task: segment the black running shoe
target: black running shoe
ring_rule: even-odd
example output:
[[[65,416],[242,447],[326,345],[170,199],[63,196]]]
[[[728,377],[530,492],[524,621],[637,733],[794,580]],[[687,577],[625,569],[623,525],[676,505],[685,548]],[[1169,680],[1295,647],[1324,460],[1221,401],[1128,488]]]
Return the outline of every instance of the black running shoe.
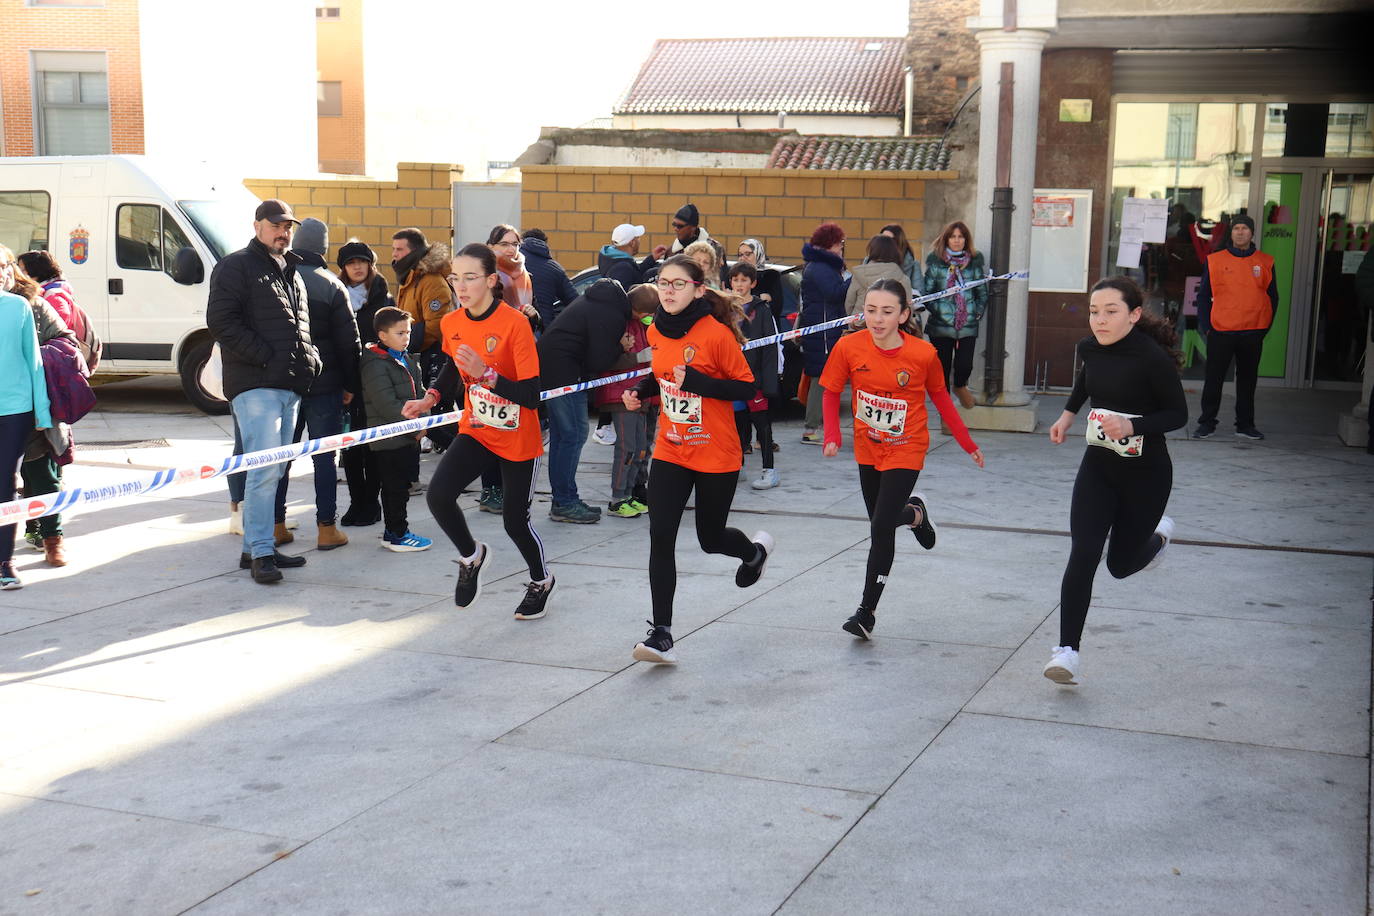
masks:
[[[555,587],[556,580],[551,576],[547,586],[534,582],[528,582],[526,593],[513,615],[518,620],[532,620],[544,617],[546,613],[546,604]]]
[[[868,640],[875,625],[875,617],[873,612],[861,606],[842,626],[843,630],[863,640]]]
[[[1210,438],[1214,433],[1216,429],[1216,423],[1207,424],[1199,423],[1192,433],[1191,438],[1200,440]]]
[[[736,585],[742,588],[751,586],[759,580],[767,564],[769,557],[775,552],[775,544],[773,538],[765,531],[760,531],[755,533],[751,540],[758,548],[755,558],[749,561],[742,562],[736,574]]]
[[[464,563],[461,559],[457,560],[459,567],[458,580],[455,589],[455,605],[460,608],[466,608],[475,602],[481,593],[483,571],[489,556],[489,549],[483,542],[477,542],[479,552],[476,560],[470,563]]]
[[[1264,434],[1254,427],[1249,427],[1245,428],[1237,428],[1234,434],[1238,437],[1257,441],[1266,439]]]
[[[937,534],[936,529],[930,518],[929,511],[922,494],[916,492],[907,503],[918,511],[921,517],[921,522],[912,528],[913,533],[918,542],[923,548],[930,550],[935,546]]]
[[[677,662],[677,658],[673,650],[673,641],[669,628],[661,626],[653,626],[650,621],[645,621],[650,623],[651,627],[645,639],[634,647],[633,656],[634,660],[665,664],[673,664]]]

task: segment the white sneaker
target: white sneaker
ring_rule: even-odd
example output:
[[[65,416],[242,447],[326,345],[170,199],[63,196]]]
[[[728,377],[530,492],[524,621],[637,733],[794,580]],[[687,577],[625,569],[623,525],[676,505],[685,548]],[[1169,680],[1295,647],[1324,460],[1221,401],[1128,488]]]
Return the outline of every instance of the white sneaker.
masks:
[[[766,468],[762,469],[760,477],[751,483],[752,488],[758,490],[763,490],[773,488],[778,486],[780,482],[780,478],[776,468]]]
[[[1163,539],[1163,544],[1154,556],[1143,569],[1150,570],[1155,568],[1162,562],[1162,558],[1172,539],[1175,527],[1173,519],[1163,515],[1155,530]]]
[[[242,516],[241,504],[231,502],[231,509],[228,526],[228,533],[231,535],[243,535]]]
[[[433,442],[427,437],[425,437],[420,440],[419,449],[421,454],[428,454],[432,453],[433,447]]]
[[[1079,668],[1079,652],[1067,646],[1057,646],[1053,648],[1051,659],[1046,665],[1043,671],[1045,677],[1059,684],[1072,686],[1078,684]]]
[[[617,439],[614,427],[611,424],[603,427],[599,427],[592,436],[593,440],[602,445],[608,446],[612,446],[616,443]]]

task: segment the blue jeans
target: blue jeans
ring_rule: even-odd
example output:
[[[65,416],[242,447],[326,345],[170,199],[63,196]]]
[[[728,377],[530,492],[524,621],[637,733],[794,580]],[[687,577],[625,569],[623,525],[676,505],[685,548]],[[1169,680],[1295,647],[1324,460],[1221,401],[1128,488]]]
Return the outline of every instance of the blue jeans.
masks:
[[[582,449],[588,434],[587,392],[582,391],[550,399],[544,403],[549,424],[548,471],[552,493],[552,500],[555,505],[564,505],[579,500],[576,473]]]
[[[291,463],[282,464],[282,472],[278,485],[275,498],[274,517],[277,522],[285,522],[286,514],[285,505],[289,481],[289,470]],[[244,500],[247,472],[243,471],[227,475],[230,502],[240,505]],[[234,435],[234,456],[245,453],[242,436],[237,420],[233,420]]]
[[[292,443],[301,396],[284,389],[262,388],[244,391],[232,399],[231,408],[240,432],[244,451],[249,452],[280,447]],[[243,503],[243,550],[254,558],[271,557],[274,552],[274,496],[284,469],[282,463],[249,469],[247,474]]]
[[[345,410],[342,400],[342,390],[324,393],[307,395],[301,402],[301,411],[308,437],[314,439],[340,434],[343,430]],[[336,520],[337,504],[337,484],[336,453],[332,451],[312,454],[317,522],[321,524],[334,524]]]

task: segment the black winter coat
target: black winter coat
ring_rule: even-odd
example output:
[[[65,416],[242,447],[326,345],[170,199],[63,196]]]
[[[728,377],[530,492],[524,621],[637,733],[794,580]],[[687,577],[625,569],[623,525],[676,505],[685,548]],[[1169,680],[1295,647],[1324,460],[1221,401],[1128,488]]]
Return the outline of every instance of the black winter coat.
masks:
[[[322,371],[310,389],[310,394],[323,394],[346,390],[356,395],[361,392],[358,368],[361,347],[357,327],[345,287],[336,275],[328,269],[322,256],[308,252],[298,252],[303,262],[297,270],[307,289],[311,339],[320,354]]]
[[[647,273],[658,266],[658,262],[650,255],[637,263],[631,256],[619,256],[609,255],[606,250],[612,246],[604,246],[598,256],[598,271],[602,277],[618,281],[626,291],[635,285],[643,282]]]
[[[361,372],[366,419],[369,428],[399,422],[405,419],[400,411],[406,401],[418,399],[423,396],[419,364],[411,353],[404,354],[406,363],[404,368],[379,345],[372,345],[363,351],[361,357]],[[374,451],[388,451],[416,445],[416,436],[404,434],[370,442],[367,446]]]
[[[779,378],[778,344],[771,344],[747,350],[744,355],[754,377],[754,385],[768,398],[778,398],[780,393]],[[778,330],[769,304],[756,297],[745,308],[746,316],[741,328],[745,336],[751,341],[777,334]]]
[[[390,295],[387,281],[381,274],[374,272],[371,280],[366,298],[362,307],[354,316],[360,341],[364,346],[377,342],[374,319],[377,311],[381,308],[395,305]]]
[[[526,269],[531,276],[535,307],[538,311],[545,327],[551,325],[559,312],[576,298],[576,292],[561,264],[553,259],[546,242],[536,238],[523,240],[520,249],[525,258]]]
[[[286,268],[281,271],[265,246],[255,238],[245,248],[221,258],[211,273],[206,326],[222,349],[224,394],[231,400],[244,391],[260,388],[286,389],[304,396],[322,369],[318,351],[311,341],[306,288],[295,270],[301,259],[292,251],[285,252]]]
[[[624,352],[621,341],[631,314],[628,297],[617,282],[600,278],[583,294],[567,306],[537,341],[541,387],[546,389],[568,385],[604,375]]]

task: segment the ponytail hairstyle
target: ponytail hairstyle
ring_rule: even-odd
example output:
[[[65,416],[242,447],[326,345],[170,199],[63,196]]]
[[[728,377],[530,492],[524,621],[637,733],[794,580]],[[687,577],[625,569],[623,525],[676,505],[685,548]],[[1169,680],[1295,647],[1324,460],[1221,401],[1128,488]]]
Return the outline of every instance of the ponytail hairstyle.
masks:
[[[909,311],[908,318],[900,324],[899,330],[911,336],[918,338],[924,338],[918,323],[905,286],[900,282],[891,278],[884,278],[875,281],[866,289],[865,298],[868,292],[878,291],[892,294],[897,297],[902,309]],[[862,317],[862,302],[857,313],[860,317],[845,334],[866,329]]]
[[[1182,366],[1184,358],[1177,346],[1178,342],[1177,332],[1173,326],[1158,315],[1144,308],[1144,294],[1140,286],[1133,280],[1125,276],[1112,276],[1100,280],[1092,287],[1091,292],[1107,289],[1119,292],[1129,311],[1141,310],[1141,314],[1135,325],[1136,329],[1157,342],[1170,356],[1178,367]]]
[[[478,243],[469,243],[456,253],[455,257],[467,257],[475,259],[480,262],[483,275],[488,278],[494,275],[498,275],[498,282],[494,287],[490,286],[494,305],[502,302],[502,285],[499,278],[494,251],[486,245]],[[504,228],[500,234],[504,234]],[[501,235],[497,235],[498,241]]]
[[[742,346],[748,341],[741,329],[741,325],[745,317],[740,306],[720,292],[706,285],[706,276],[700,265],[684,252],[669,258],[662,265],[659,271],[669,266],[677,267],[687,274],[689,278],[704,288],[703,298],[707,301],[713,317],[732,332],[738,343]]]

